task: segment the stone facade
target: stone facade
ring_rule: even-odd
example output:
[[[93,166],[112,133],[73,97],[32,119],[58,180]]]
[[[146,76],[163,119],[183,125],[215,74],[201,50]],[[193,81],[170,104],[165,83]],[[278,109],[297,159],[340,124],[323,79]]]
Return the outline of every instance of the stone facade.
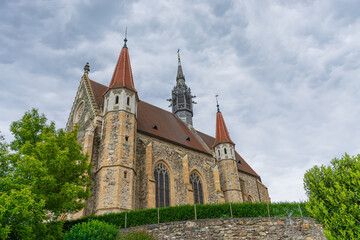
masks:
[[[138,196],[137,201],[137,209],[150,208],[156,207],[154,194],[155,188],[155,182],[153,172],[156,165],[161,162],[167,166],[170,172],[170,182],[171,192],[170,205],[174,206],[176,205],[193,204],[193,190],[189,180],[189,176],[194,171],[198,173],[204,184],[203,188],[204,192],[204,203],[215,203],[224,202],[223,192],[221,191],[219,182],[209,181],[209,179],[216,179],[215,174],[218,174],[217,166],[214,161],[214,158],[210,155],[202,154],[149,136],[142,134],[138,134],[137,139],[137,173],[138,171],[136,195]]]
[[[211,240],[224,239],[272,239],[311,240],[325,240],[322,227],[313,218],[236,218],[232,219],[206,219],[189,221],[171,222],[123,229],[119,230],[124,233],[135,230],[136,231],[145,231],[153,235],[158,239],[207,239]]]
[[[234,144],[222,142],[212,147],[215,139],[194,129],[191,124],[182,123],[176,115],[146,103],[141,103],[132,82],[132,77],[126,44],[120,56],[112,82],[113,89],[90,80],[86,71],[81,80],[66,127],[67,132],[78,126],[78,140],[83,146],[83,151],[89,155],[89,161],[93,164],[91,178],[93,182],[91,189],[92,195],[82,211],[68,217],[73,219],[91,214],[101,214],[156,207],[157,192],[159,188],[156,184],[155,169],[159,164],[167,169],[167,200],[166,205],[174,206],[198,202],[207,203],[240,202],[248,201],[259,202],[270,202],[267,189],[261,182],[260,178],[242,158],[236,153]],[[200,185],[194,185],[190,180],[191,175],[196,175]],[[128,76],[126,81],[117,79]]]

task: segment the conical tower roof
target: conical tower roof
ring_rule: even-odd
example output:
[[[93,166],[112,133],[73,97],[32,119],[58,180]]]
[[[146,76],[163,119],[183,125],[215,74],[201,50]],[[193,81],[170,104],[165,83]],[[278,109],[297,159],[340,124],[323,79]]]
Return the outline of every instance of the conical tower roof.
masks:
[[[122,88],[126,88],[135,92],[137,92],[134,86],[133,78],[130,61],[129,52],[127,45],[126,44],[127,40],[125,37],[124,42],[125,42],[123,47],[120,53],[111,81],[109,86],[106,92],[105,93],[111,89]]]
[[[221,112],[218,109],[216,120],[216,136],[215,141],[213,145],[213,147],[221,143],[230,143],[235,145],[231,139],[228,131],[223,117]]]

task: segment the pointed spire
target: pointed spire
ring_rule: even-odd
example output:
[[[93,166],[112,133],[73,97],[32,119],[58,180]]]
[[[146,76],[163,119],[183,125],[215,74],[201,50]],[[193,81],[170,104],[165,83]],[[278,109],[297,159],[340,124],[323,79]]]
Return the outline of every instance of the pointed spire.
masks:
[[[115,68],[110,84],[107,90],[104,94],[110,89],[122,88],[126,88],[135,92],[137,92],[134,86],[133,78],[130,61],[129,52],[129,51],[126,45],[126,40],[127,42],[126,36],[124,42],[125,42],[124,46],[122,49]]]
[[[178,68],[176,80],[177,80],[177,85],[185,85],[185,77],[183,73],[181,64],[180,55],[180,50],[179,48],[177,52],[178,54]]]
[[[218,110],[216,120],[216,136],[215,141],[213,147],[221,143],[230,143],[235,145],[231,139],[228,131],[224,120],[222,114],[218,107]]]

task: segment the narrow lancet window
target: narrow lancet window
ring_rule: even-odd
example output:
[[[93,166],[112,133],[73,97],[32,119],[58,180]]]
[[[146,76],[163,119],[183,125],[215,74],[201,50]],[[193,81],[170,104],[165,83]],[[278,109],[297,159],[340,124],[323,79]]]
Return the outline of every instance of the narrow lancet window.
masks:
[[[119,102],[119,96],[116,96],[115,100],[115,104],[118,104]]]
[[[130,99],[131,98],[127,97],[127,104],[129,107],[130,103]]]
[[[200,177],[197,173],[196,174],[195,172],[190,175],[190,183],[192,184],[194,197],[194,203],[197,204],[197,203],[202,204],[204,203],[203,194],[203,190],[202,183]]]
[[[164,164],[160,163],[155,167],[154,175],[156,184],[156,207],[165,207],[170,206],[170,189],[169,178],[169,174],[168,170]]]

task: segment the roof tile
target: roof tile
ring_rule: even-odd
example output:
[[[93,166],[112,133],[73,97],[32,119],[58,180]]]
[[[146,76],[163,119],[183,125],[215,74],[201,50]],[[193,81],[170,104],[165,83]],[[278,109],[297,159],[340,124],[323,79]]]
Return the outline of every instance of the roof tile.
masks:
[[[122,49],[115,68],[110,84],[108,88],[104,94],[110,89],[121,88],[126,88],[131,90],[135,92],[137,92],[134,86],[130,60],[128,47],[124,46]]]

